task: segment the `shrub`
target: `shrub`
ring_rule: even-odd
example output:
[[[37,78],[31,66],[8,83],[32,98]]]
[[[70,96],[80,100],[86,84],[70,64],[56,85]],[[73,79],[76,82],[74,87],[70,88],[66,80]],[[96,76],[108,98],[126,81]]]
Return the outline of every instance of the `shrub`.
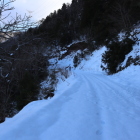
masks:
[[[79,60],[78,56],[76,54],[73,60],[74,65],[75,69],[79,64],[80,63]]]
[[[107,50],[102,56],[102,61],[105,65],[106,63],[106,68],[102,66],[102,68],[107,70],[108,74],[112,74],[117,72],[117,68],[119,64],[123,62],[125,58],[125,55],[129,53],[132,49],[132,47],[135,43],[134,41],[128,38],[125,39],[119,42],[118,40],[113,41],[113,42],[108,45],[107,46]]]

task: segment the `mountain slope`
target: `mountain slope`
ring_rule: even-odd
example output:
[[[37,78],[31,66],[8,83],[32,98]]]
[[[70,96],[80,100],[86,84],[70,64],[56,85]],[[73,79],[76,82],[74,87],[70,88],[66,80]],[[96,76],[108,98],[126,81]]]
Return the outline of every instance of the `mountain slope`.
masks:
[[[123,78],[120,73],[120,76],[107,76],[101,73],[98,74],[90,71],[91,72],[79,71],[79,70],[74,72],[76,76],[71,76],[67,81],[63,83],[58,86],[57,92],[55,97],[48,101],[45,100],[33,102],[26,106],[21,112],[11,119],[0,125],[0,139],[3,140],[47,140],[45,139],[52,140],[90,140],[94,139],[99,140],[109,140],[107,139],[116,140],[139,140],[140,135],[139,131],[140,121],[140,99],[138,95],[140,88],[134,86],[131,80],[131,87],[128,87],[128,82],[124,80],[120,83],[119,79]],[[140,71],[139,66],[136,70],[137,76]],[[137,80],[137,85],[139,82]]]
[[[139,88],[140,81],[139,77],[140,71],[140,67],[132,65],[120,72],[114,75],[108,76],[101,69],[101,56],[107,48],[103,47],[93,53],[91,57],[87,57],[85,61],[84,59],[75,70],[73,67],[73,61],[72,56],[59,61],[57,67],[64,67],[71,66],[71,76],[63,81],[59,80],[58,86],[56,87],[55,96],[51,99],[32,102],[26,106],[16,115],[12,119],[7,119],[4,123],[0,124],[0,140],[95,140],[139,140],[140,135],[139,131],[140,121],[140,99],[139,95],[140,87]]]

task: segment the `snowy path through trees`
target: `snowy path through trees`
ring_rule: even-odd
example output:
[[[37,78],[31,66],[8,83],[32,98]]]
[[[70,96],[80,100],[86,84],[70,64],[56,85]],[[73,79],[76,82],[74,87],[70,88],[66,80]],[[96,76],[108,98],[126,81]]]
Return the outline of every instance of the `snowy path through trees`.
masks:
[[[0,125],[0,140],[64,140],[139,140],[140,136],[139,129],[140,131],[140,103],[136,95],[138,94],[139,90],[136,88],[135,90],[129,87],[128,87],[127,83],[121,82],[123,83],[116,82],[115,80],[108,76],[98,73],[97,73],[79,71],[75,74],[74,81],[70,80],[71,84],[63,91],[58,89],[56,96],[48,101],[47,100],[34,102],[26,106],[21,112],[11,119]],[[135,93],[132,92],[135,91]]]

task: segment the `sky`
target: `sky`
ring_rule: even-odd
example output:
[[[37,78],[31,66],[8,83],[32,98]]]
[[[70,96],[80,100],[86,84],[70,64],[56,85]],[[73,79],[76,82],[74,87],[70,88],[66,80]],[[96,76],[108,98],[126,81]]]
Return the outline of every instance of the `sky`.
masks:
[[[31,15],[33,20],[41,20],[41,19],[46,17],[48,15],[55,10],[59,9],[60,8],[61,8],[63,3],[71,3],[72,0],[17,0],[12,4],[15,8],[14,12],[16,12],[22,15],[26,14],[25,13],[29,15]]]

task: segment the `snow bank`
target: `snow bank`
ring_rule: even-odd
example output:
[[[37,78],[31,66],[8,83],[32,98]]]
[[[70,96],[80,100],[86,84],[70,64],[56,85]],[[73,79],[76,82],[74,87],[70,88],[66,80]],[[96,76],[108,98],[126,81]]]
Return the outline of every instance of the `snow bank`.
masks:
[[[106,46],[102,47],[98,50],[95,50],[92,54],[92,56],[88,56],[90,57],[86,60],[83,60],[77,68],[78,69],[86,71],[103,72],[101,68],[102,60],[101,62],[102,58],[102,54],[106,51],[106,47],[104,47]]]
[[[125,59],[121,65],[123,67],[127,66],[126,65],[126,61],[127,62],[129,57],[132,57],[134,59],[138,56],[140,60],[140,43],[137,43],[137,44],[133,46],[133,49],[130,53],[125,56]]]
[[[140,86],[140,66],[138,65],[136,66],[132,64],[133,65],[131,65],[125,69],[119,72],[118,73],[111,76],[110,77],[119,82],[124,83],[129,87],[133,85],[135,85],[135,89],[136,88]],[[126,82],[123,82],[124,81]]]

